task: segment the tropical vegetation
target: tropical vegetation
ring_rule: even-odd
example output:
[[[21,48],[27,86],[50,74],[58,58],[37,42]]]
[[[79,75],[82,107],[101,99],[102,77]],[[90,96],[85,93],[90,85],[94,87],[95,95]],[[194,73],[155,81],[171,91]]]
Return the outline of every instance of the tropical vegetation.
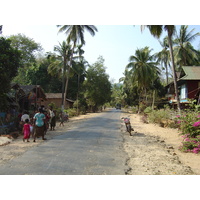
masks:
[[[119,103],[125,108],[131,107],[134,112],[145,113],[144,121],[162,124],[164,119],[172,127],[180,127],[185,138],[185,142],[180,149],[184,151],[187,149],[193,150],[199,147],[198,134],[199,136],[199,108],[193,109],[194,115],[188,111],[183,114],[184,110],[180,110],[180,103],[178,98],[177,100],[180,117],[176,119],[172,116],[173,110],[166,106],[167,102],[165,96],[165,86],[173,80],[177,97],[179,97],[178,93],[176,72],[181,70],[182,66],[199,66],[200,60],[200,51],[193,47],[192,43],[200,34],[200,33],[195,33],[195,29],[189,30],[189,26],[182,25],[178,32],[175,25],[150,25],[146,26],[150,31],[153,36],[157,37],[162,49],[160,52],[153,53],[153,48],[146,46],[138,49],[130,55],[127,55],[127,63],[124,67],[124,76],[120,78],[120,83],[113,83],[109,80],[110,76],[106,73],[105,60],[100,54],[95,63],[90,63],[85,59],[83,47],[86,43],[84,36],[84,31],[88,31],[93,37],[98,32],[97,28],[92,25],[58,25],[58,32],[66,34],[66,40],[55,45],[54,52],[43,53],[41,45],[32,39],[22,34],[13,35],[7,38],[1,37],[0,42],[0,110],[6,109],[7,97],[10,90],[11,83],[18,83],[22,85],[40,85],[46,93],[62,93],[62,102],[59,109],[65,108],[65,99],[67,98],[75,101],[73,110],[67,111],[72,115],[89,112],[96,112],[100,110],[105,106],[114,106]],[[161,41],[160,37],[163,32],[167,34]],[[191,147],[188,140],[193,141],[196,144]],[[2,26],[0,26],[0,33],[2,30]],[[173,119],[173,124],[169,121]],[[134,35],[134,26],[133,28],[133,37]],[[180,121],[182,123],[174,123]]]

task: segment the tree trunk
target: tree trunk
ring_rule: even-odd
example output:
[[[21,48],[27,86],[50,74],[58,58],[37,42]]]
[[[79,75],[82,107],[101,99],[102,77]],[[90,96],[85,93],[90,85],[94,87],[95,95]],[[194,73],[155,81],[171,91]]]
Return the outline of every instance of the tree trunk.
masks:
[[[65,87],[65,78],[66,64],[66,58],[64,58],[63,69],[62,85],[62,101],[61,108],[63,111],[64,107],[64,101]]]
[[[167,84],[167,86],[169,82],[168,73],[168,67],[166,61],[165,64],[166,74],[166,78]]]
[[[79,113],[79,106],[78,103],[79,105],[78,99],[79,101],[79,90],[80,78],[80,74],[78,74],[78,85],[77,98],[77,116]]]
[[[171,37],[169,33],[169,30],[168,32],[168,39],[169,43],[170,53],[172,64],[173,77],[174,81],[174,87],[177,100],[177,108],[180,114],[181,109],[180,106],[180,100],[178,92],[177,79],[175,70],[174,59],[172,46],[172,42]]]
[[[68,70],[66,81],[65,89],[64,98],[64,107],[65,109],[66,101],[68,87],[68,84],[70,72],[70,68],[72,67],[72,62],[73,54],[75,47],[76,42],[74,42],[72,50],[72,55],[70,57],[70,61],[69,65]]]
[[[152,110],[154,110],[155,98],[155,89],[153,92],[153,99],[152,106]]]

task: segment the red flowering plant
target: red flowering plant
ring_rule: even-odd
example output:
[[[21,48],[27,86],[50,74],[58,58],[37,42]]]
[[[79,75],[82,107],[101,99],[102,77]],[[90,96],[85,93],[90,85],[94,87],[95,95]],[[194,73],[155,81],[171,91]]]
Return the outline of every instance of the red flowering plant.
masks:
[[[176,121],[178,122],[180,126],[179,127],[181,131],[181,133],[179,134],[183,135],[183,140],[182,144],[179,148],[180,151],[186,152],[199,153],[200,151],[200,113],[193,111],[187,111],[186,113],[180,116],[177,116],[177,117]]]

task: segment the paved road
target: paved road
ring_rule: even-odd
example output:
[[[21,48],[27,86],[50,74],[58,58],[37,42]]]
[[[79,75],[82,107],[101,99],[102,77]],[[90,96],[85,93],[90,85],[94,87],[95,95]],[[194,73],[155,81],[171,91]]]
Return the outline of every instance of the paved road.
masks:
[[[101,113],[96,117],[79,122],[73,129],[67,131],[64,135],[58,136],[48,141],[46,141],[37,147],[33,147],[22,155],[8,162],[7,164],[0,166],[0,174],[13,175],[90,175],[124,175],[127,168],[125,164],[127,155],[123,149],[123,138],[120,129],[120,117],[121,111],[114,109]]]

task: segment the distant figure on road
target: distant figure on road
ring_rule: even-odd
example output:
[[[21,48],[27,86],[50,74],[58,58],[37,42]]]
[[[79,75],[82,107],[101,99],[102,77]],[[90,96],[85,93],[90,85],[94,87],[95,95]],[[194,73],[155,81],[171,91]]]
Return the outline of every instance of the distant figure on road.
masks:
[[[50,107],[49,111],[50,119],[50,130],[55,130],[56,122],[56,116],[54,110],[53,112],[53,107]]]
[[[63,125],[64,127],[64,121],[65,117],[63,112],[61,111],[59,115],[60,121],[60,125],[59,126]]]
[[[37,112],[33,118],[34,120],[35,131],[34,135],[34,139],[33,142],[35,142],[36,137],[38,137],[42,136],[42,139],[45,140],[47,139],[45,137],[44,139],[45,123],[45,114],[44,116],[43,111],[40,107],[38,114]]]

